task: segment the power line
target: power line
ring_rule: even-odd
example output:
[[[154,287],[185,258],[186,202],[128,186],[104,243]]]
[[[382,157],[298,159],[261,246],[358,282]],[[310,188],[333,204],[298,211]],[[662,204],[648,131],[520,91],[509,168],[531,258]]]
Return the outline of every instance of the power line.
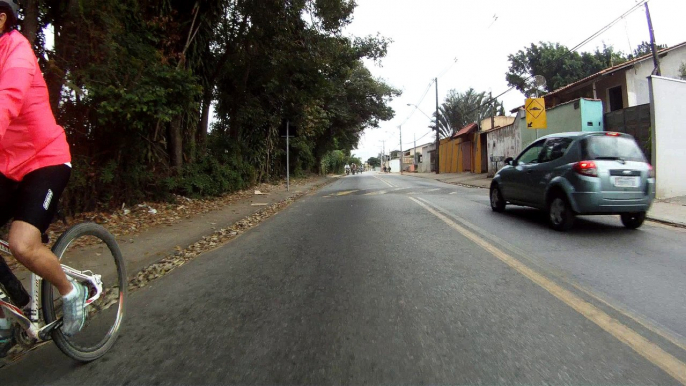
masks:
[[[598,36],[603,33],[630,14],[635,11],[639,8],[643,6],[648,0],[643,0],[638,3],[629,10],[616,19],[611,22],[586,39],[570,50],[572,52],[574,52]]]
[[[619,17],[597,31],[589,37],[585,39],[567,52],[570,54],[577,51],[580,48],[603,33],[605,32],[619,21],[625,18],[632,13],[649,1],[650,0],[642,0],[626,12]],[[517,87],[513,86],[505,91],[488,101],[495,100],[515,89]],[[470,114],[480,109],[482,107],[478,107],[466,113],[466,114]],[[533,76],[529,76],[524,79],[525,82],[533,78]]]
[[[402,144],[405,145],[411,145],[415,142],[422,139],[423,138],[428,135],[432,133],[433,131],[434,130],[430,130],[430,131],[426,133],[420,137],[413,141],[406,143]]]
[[[439,78],[443,77],[457,62],[458,60],[457,56],[455,59],[454,57],[453,63],[452,63],[442,72],[435,78]]]
[[[406,118],[400,125],[403,125],[409,121],[409,120],[414,114],[418,108],[417,106],[421,103],[428,93],[428,92],[433,84],[433,79],[428,85],[425,91],[422,96],[417,103],[414,104],[415,108],[410,112]]]
[[[404,121],[400,124],[401,126],[408,122],[409,120],[414,114],[423,100],[426,96],[433,85],[435,81],[435,79],[440,78],[446,74],[458,61],[458,59],[456,56],[451,64],[444,69],[441,73],[430,82],[418,102],[414,104],[414,108],[409,114]]]
[[[609,23],[588,37],[568,51],[570,54],[576,51],[600,35],[608,30],[617,23],[628,16],[650,0],[642,0],[620,16]],[[401,126],[408,122],[418,109],[418,107],[427,95],[436,78],[434,78],[428,85],[418,102],[414,104],[414,108],[406,118],[400,125]],[[513,86],[503,92],[488,100],[488,103],[492,103],[492,101],[496,100],[515,89],[517,87]],[[457,58],[455,58],[452,64],[449,65],[437,78],[444,76],[457,62]],[[468,112],[465,114],[470,114],[482,108],[480,106]],[[525,82],[533,78],[533,76],[529,76],[524,79]],[[433,130],[420,137],[420,139],[431,133]]]

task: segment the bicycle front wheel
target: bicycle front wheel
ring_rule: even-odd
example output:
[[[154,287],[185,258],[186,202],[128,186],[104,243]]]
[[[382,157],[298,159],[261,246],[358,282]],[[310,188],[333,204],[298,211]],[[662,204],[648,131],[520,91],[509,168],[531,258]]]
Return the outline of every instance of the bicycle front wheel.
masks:
[[[69,228],[55,243],[52,250],[62,264],[79,271],[101,275],[103,290],[100,297],[86,307],[86,323],[81,331],[72,337],[65,336],[59,328],[52,331],[52,338],[60,350],[68,356],[78,361],[87,362],[97,359],[103,355],[112,347],[119,333],[125,313],[128,285],[124,259],[113,235],[100,225],[93,223],[82,223]],[[42,301],[43,317],[48,324],[62,317],[62,299],[58,291],[49,282],[42,280]]]

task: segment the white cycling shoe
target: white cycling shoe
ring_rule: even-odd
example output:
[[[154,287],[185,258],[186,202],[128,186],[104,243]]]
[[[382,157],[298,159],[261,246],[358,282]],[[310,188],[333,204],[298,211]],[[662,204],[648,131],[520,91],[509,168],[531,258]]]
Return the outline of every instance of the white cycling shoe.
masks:
[[[75,290],[69,294],[62,297],[63,303],[63,325],[61,329],[66,336],[71,337],[80,331],[84,327],[86,315],[85,308],[89,292],[87,288],[70,277],[68,277]]]

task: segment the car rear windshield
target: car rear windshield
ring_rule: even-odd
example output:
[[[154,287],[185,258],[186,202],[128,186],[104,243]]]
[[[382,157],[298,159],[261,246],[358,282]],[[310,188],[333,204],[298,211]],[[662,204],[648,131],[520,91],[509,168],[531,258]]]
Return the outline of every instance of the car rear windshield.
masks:
[[[632,138],[620,136],[593,136],[585,139],[582,144],[582,149],[584,154],[583,158],[589,160],[610,159],[621,159],[627,161],[633,161],[646,162],[645,158],[641,150]]]

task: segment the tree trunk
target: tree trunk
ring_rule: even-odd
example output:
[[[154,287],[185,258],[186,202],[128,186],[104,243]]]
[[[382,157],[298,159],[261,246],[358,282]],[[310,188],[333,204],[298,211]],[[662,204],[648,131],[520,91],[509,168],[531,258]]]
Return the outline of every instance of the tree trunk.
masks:
[[[65,76],[68,71],[68,58],[71,58],[76,45],[82,40],[78,38],[78,26],[77,21],[79,17],[79,0],[65,0],[66,4],[63,12],[56,16],[53,24],[54,32],[54,56],[50,58],[45,76],[48,88],[50,101],[53,113],[57,115],[63,85]]]
[[[181,120],[180,117],[171,121],[169,132],[169,154],[170,164],[173,168],[178,169],[182,166],[183,162],[183,140]]]
[[[25,36],[33,48],[38,33],[39,25],[38,17],[39,15],[39,7],[38,0],[24,0],[24,7],[23,7],[25,16],[22,25],[22,31]]]
[[[202,157],[204,157],[205,153],[208,131],[209,120],[210,110],[212,99],[212,92],[205,92],[202,103],[202,108],[201,117],[197,133],[198,154]]]

